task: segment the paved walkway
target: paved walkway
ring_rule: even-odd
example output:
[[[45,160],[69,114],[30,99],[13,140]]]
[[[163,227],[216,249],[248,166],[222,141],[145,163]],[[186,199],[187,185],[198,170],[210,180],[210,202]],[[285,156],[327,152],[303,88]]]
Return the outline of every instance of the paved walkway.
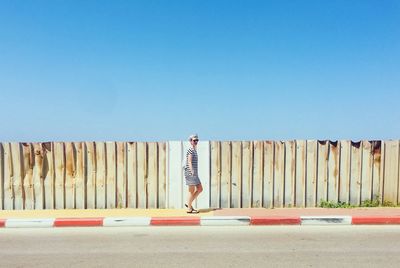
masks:
[[[73,226],[133,226],[138,225],[142,226],[147,225],[270,225],[299,224],[303,225],[310,224],[400,224],[400,208],[383,208],[376,208],[329,209],[321,208],[293,208],[271,209],[258,208],[242,209],[201,209],[199,214],[187,214],[185,209],[121,209],[53,210],[0,211],[0,227],[50,227]]]

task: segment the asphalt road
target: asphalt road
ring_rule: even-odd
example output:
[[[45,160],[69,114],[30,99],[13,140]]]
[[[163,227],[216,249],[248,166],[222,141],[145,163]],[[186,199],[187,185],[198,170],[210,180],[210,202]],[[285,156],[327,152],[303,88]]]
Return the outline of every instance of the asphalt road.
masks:
[[[400,226],[264,226],[218,227],[195,226],[191,227],[126,227],[112,228],[108,227],[86,228],[0,229],[0,267],[151,267],[346,267],[400,267]]]

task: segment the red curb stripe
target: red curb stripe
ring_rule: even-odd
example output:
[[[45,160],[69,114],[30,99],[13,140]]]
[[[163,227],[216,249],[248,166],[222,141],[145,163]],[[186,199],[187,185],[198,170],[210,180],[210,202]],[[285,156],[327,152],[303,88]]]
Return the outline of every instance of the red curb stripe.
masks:
[[[3,227],[5,227],[6,219],[0,219],[0,228]]]
[[[352,218],[352,224],[400,224],[400,216],[354,216]]]
[[[191,225],[189,226],[196,225],[200,225],[200,217],[152,217],[151,220],[150,225],[164,226],[173,225]]]
[[[251,217],[250,221],[250,225],[297,225],[301,224],[301,218],[299,217],[287,217],[283,218],[263,217]]]
[[[54,227],[83,227],[98,226],[102,226],[103,224],[103,218],[57,218],[54,223]]]

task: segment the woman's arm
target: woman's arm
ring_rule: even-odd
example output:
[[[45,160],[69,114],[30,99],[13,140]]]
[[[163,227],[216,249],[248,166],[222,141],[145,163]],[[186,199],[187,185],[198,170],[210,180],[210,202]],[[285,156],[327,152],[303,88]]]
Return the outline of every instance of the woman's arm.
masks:
[[[188,156],[188,160],[189,170],[192,175],[194,175],[192,161],[192,154],[189,154]]]

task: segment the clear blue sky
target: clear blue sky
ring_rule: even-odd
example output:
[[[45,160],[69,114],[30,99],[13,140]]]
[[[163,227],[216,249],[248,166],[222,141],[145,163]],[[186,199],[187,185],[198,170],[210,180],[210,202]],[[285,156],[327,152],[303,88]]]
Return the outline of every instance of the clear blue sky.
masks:
[[[400,139],[400,0],[382,0],[304,1],[232,0],[86,1],[0,0],[0,141],[152,141],[183,140],[194,131],[204,140],[277,140],[300,139]]]

